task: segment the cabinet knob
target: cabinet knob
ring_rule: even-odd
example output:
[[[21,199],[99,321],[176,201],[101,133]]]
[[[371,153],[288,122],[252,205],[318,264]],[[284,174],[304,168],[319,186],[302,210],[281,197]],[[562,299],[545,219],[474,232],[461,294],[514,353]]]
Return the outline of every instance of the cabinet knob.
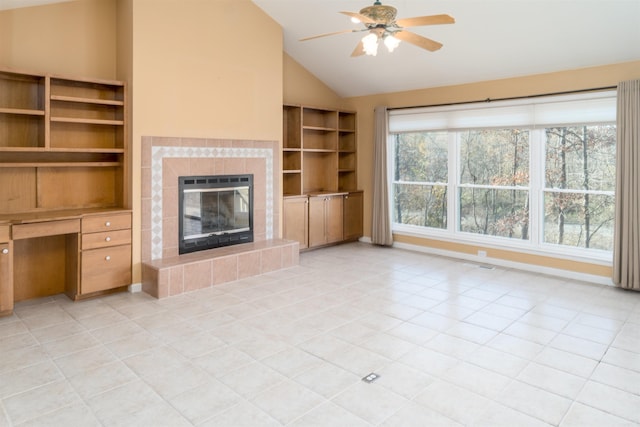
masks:
[[[112,224],[108,221],[106,221],[105,224],[106,227],[110,227],[111,225]]]
[[[9,253],[9,249],[8,248],[4,248],[3,250],[2,248],[2,254],[7,254]]]
[[[105,259],[106,261],[110,261],[111,260],[111,256],[106,256]]]
[[[111,237],[107,236],[105,239],[106,242],[110,242],[111,241]]]

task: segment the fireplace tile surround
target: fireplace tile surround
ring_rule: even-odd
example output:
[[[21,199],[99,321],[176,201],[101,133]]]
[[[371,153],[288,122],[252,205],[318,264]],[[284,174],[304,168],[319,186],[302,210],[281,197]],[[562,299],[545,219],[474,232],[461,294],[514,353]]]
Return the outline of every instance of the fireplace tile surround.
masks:
[[[142,215],[141,219],[142,269],[143,291],[160,298],[297,265],[299,245],[295,242],[279,240],[279,203],[275,203],[279,190],[280,159],[277,141],[236,140],[200,138],[161,137],[144,136],[142,140]],[[221,174],[254,174],[254,242],[225,248],[221,248],[178,256],[178,177],[188,175],[216,175]]]

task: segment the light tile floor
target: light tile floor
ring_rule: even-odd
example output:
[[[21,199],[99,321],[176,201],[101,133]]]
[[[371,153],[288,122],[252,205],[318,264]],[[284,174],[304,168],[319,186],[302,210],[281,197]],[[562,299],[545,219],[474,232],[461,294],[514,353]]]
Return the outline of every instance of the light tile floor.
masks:
[[[62,296],[19,303],[13,316],[0,319],[0,426],[95,426],[370,426],[597,426],[640,425],[640,293],[501,268],[489,269],[446,258],[356,243],[303,253],[298,267],[162,300],[143,294],[121,294],[75,303]],[[373,371],[381,376],[371,384],[360,379]]]

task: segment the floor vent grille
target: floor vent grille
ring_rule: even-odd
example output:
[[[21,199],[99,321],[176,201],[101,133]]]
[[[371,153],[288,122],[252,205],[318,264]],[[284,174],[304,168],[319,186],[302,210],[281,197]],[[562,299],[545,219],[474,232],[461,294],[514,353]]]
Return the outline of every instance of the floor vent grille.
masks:
[[[362,378],[362,382],[363,381],[367,383],[371,383],[380,377],[379,376],[379,375],[375,373],[371,373],[366,376]]]

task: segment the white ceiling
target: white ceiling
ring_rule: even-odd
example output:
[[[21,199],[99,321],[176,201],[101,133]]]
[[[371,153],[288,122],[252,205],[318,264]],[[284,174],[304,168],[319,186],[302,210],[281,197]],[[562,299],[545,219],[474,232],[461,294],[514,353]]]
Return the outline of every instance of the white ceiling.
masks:
[[[445,45],[437,52],[429,52],[403,42],[392,54],[381,47],[376,57],[363,56],[351,58],[351,52],[365,33],[348,33],[301,42],[300,38],[358,27],[339,11],[358,12],[362,7],[373,5],[373,0],[251,0],[283,27],[285,51],[303,66],[341,96],[348,97],[409,90],[520,76],[631,61],[640,59],[640,0],[386,0],[382,2],[398,8],[398,18],[447,13],[457,19],[455,24],[411,28],[414,32],[441,42]],[[70,0],[0,0],[0,10],[59,2]]]
[[[358,27],[339,11],[357,12],[362,8],[373,4],[373,0],[252,0],[283,27],[285,51],[309,71],[343,97],[359,96],[489,80],[640,60],[640,0],[388,0],[382,2],[398,8],[398,18],[446,13],[457,19],[455,24],[411,28],[414,32],[445,44],[439,51],[429,52],[403,42],[392,54],[381,46],[376,57],[364,56],[352,58],[351,53],[365,33],[348,33],[301,42],[299,38]]]

